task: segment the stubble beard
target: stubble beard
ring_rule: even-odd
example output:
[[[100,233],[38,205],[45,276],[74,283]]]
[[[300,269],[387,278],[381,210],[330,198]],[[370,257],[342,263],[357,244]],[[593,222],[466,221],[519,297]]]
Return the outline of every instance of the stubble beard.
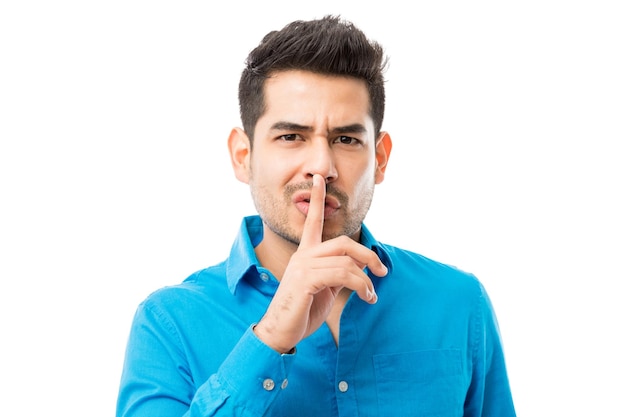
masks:
[[[296,184],[290,184],[285,187],[282,200],[273,197],[269,191],[261,186],[257,186],[253,180],[249,184],[254,205],[264,224],[275,234],[287,241],[297,246],[300,244],[301,236],[290,224],[288,213],[292,202],[292,197],[295,192],[302,190],[310,190],[313,182],[304,182]],[[349,197],[343,192],[337,189],[331,184],[327,184],[326,193],[337,199],[341,204],[339,216],[334,216],[333,221],[341,224],[340,229],[330,231],[324,228],[322,239],[324,241],[344,235],[351,236],[358,232],[372,202],[374,189],[373,185],[368,189],[362,199],[361,204],[353,209],[349,208]]]

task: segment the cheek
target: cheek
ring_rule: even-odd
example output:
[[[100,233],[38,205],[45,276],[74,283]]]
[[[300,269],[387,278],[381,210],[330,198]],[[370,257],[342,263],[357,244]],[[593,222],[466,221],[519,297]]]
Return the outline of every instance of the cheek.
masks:
[[[275,154],[264,154],[252,158],[251,165],[251,176],[258,182],[268,183],[272,182],[287,183],[292,176],[295,169],[294,158],[288,158]]]
[[[369,164],[360,168],[356,166],[354,166],[346,172],[347,177],[345,179],[348,183],[353,184],[353,198],[356,200],[352,203],[358,205],[361,197],[365,194],[369,194],[375,183],[375,168],[373,164]]]

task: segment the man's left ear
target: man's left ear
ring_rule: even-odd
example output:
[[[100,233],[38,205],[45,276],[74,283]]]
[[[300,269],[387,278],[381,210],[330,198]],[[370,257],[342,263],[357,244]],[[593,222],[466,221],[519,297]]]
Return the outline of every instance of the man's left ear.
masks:
[[[388,161],[391,152],[392,146],[392,141],[390,135],[386,132],[381,132],[377,140],[375,149],[376,163],[375,183],[378,184],[384,180],[384,176]]]

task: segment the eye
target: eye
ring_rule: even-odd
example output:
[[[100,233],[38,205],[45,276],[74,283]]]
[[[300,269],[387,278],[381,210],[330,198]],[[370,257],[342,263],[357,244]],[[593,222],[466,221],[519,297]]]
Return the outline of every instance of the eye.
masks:
[[[357,145],[361,143],[362,142],[358,139],[348,136],[338,136],[333,142],[338,143],[346,145]]]
[[[295,134],[285,134],[278,137],[278,139],[279,139],[286,142],[293,142],[299,139],[299,135]]]

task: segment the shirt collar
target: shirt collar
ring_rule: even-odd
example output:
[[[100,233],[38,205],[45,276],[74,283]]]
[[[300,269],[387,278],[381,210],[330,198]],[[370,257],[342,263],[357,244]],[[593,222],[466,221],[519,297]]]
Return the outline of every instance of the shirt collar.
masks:
[[[255,246],[259,244],[263,236],[263,226],[260,217],[258,216],[249,216],[243,218],[238,234],[231,248],[230,254],[226,262],[226,274],[229,290],[234,294],[237,286],[240,281],[246,274],[252,270],[256,270],[260,265],[254,249]]]
[[[362,223],[361,232],[361,244],[375,252],[379,257],[381,261],[388,269],[388,276],[391,272],[393,267],[391,258],[385,246],[381,243],[377,241],[367,227]]]
[[[254,251],[254,247],[260,243],[263,237],[263,223],[259,215],[248,216],[243,218],[238,234],[231,248],[230,254],[226,262],[226,275],[229,290],[234,294],[239,283],[248,273],[255,272],[262,268]],[[391,259],[385,247],[375,239],[367,227],[362,224],[361,235],[361,244],[376,252],[385,266],[391,271],[392,267]]]

